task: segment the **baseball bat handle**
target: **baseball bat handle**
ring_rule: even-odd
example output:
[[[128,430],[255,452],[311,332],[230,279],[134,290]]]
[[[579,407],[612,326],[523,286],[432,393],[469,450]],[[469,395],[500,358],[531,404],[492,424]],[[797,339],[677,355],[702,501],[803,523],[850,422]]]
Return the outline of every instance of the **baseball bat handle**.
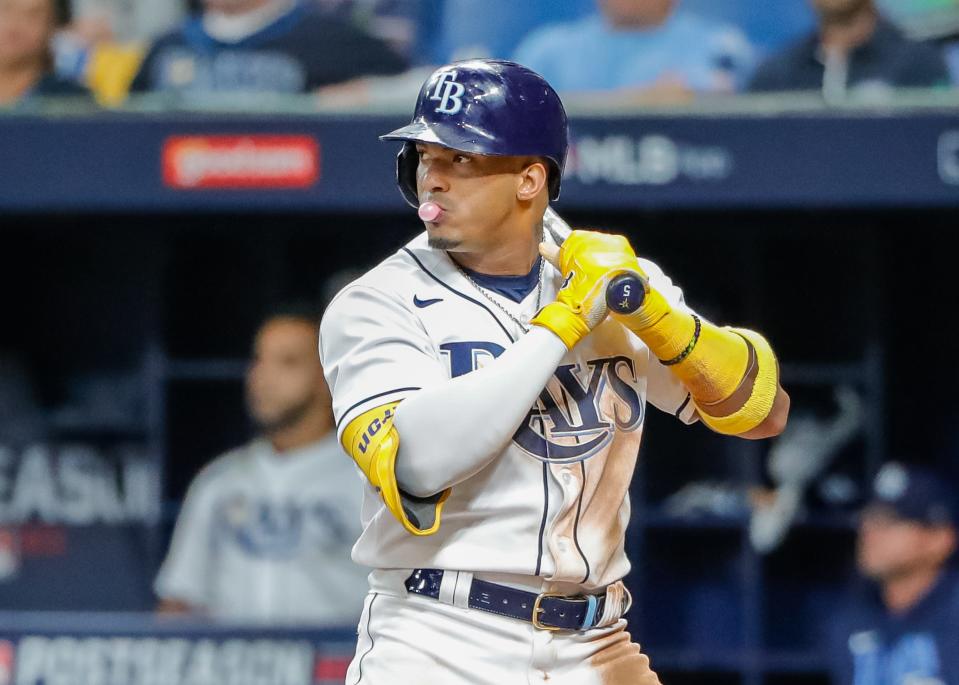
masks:
[[[607,286],[606,295],[606,302],[609,309],[614,312],[622,314],[631,314],[635,312],[642,306],[646,292],[645,283],[637,273],[627,272],[614,277]]]

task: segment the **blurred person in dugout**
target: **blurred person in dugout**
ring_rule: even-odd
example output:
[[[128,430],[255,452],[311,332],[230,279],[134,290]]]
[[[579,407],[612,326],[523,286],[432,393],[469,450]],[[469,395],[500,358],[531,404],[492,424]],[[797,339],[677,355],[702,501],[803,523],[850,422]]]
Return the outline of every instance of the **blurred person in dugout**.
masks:
[[[157,91],[191,93],[257,94],[262,93],[302,93],[368,75],[393,75],[405,70],[408,62],[385,41],[348,22],[332,16],[312,0],[203,0],[201,13],[158,39],[149,50],[131,86],[131,92]]]
[[[734,26],[716,23],[684,9],[678,0],[597,0],[599,12],[574,22],[549,25],[531,33],[516,50],[514,60],[540,73],[559,91],[569,94],[581,93],[612,92],[641,100],[662,100],[687,99],[693,93],[729,93],[743,88],[755,64],[754,51],[744,33]]]
[[[834,632],[829,635],[834,685],[954,685],[959,682],[959,578],[954,559],[957,543],[957,494],[940,475],[923,468],[893,462],[884,466],[875,479],[871,501],[862,512],[857,541],[857,566],[868,582],[861,592],[855,595],[833,624]]]
[[[350,560],[351,546],[360,534],[361,481],[357,469],[337,443],[330,396],[318,355],[318,315],[307,307],[290,305],[271,314],[258,330],[246,379],[247,408],[262,435],[256,439],[215,459],[198,474],[187,492],[166,559],[155,582],[161,613],[195,613],[223,620],[279,624],[356,624],[367,591],[366,570]]]
[[[69,21],[69,3],[65,0],[0,0],[0,107],[20,105],[36,97],[57,96],[88,96],[88,91],[79,84],[60,77],[54,73],[54,59],[51,44],[57,29]]]
[[[876,96],[887,95],[893,88],[950,86],[951,78],[942,52],[931,45],[909,40],[890,22],[881,16],[874,0],[810,0],[818,17],[818,27],[811,33],[761,64],[750,84],[750,91],[820,91],[827,100],[844,99],[847,95]]]

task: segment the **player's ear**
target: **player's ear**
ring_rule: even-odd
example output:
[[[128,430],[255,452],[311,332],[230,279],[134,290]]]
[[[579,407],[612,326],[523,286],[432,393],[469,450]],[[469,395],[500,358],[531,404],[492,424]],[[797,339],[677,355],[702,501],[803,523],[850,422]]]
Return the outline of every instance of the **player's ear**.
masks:
[[[548,181],[548,171],[545,165],[541,160],[533,159],[525,164],[518,177],[519,181],[517,189],[517,198],[522,201],[531,201],[539,195],[547,185]]]

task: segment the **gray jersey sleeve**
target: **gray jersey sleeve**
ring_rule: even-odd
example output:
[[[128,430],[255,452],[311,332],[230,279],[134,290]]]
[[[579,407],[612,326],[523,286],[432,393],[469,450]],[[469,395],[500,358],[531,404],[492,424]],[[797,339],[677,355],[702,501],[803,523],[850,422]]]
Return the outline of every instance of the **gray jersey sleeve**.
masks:
[[[200,473],[189,488],[176,524],[170,548],[154,584],[154,590],[161,599],[180,600],[197,607],[209,607],[212,601],[210,583],[213,573],[213,535],[216,481],[211,464]]]

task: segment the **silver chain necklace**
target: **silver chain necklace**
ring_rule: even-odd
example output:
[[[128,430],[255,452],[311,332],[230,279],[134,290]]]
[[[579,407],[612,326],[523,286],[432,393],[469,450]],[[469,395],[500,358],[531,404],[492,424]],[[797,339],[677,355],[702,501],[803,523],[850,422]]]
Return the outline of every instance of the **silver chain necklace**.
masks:
[[[502,312],[520,328],[524,333],[528,333],[530,328],[498,302],[494,299],[490,293],[473,279],[466,270],[462,267],[451,257],[451,261],[455,264],[460,273],[472,284],[477,291]],[[537,288],[536,303],[534,312],[538,312],[540,308],[543,282],[544,264],[545,260],[541,257],[539,259],[540,263],[537,278]]]

